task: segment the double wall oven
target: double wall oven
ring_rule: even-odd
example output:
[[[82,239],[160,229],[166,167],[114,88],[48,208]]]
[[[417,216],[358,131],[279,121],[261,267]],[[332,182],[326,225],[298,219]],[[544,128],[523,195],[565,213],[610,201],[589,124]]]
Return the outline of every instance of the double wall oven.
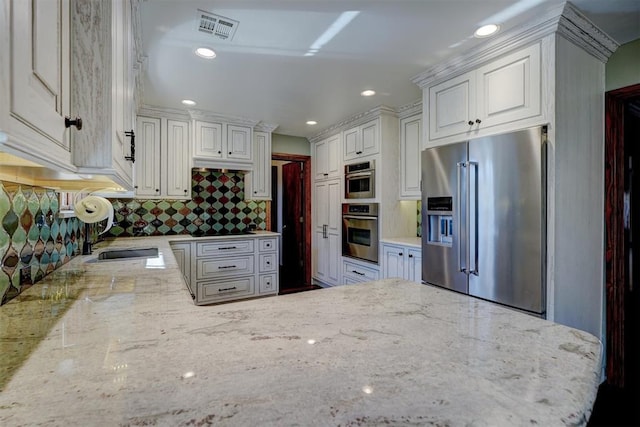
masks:
[[[378,245],[379,240],[378,231],[378,203],[348,203],[342,205],[342,255],[375,263],[378,263]]]

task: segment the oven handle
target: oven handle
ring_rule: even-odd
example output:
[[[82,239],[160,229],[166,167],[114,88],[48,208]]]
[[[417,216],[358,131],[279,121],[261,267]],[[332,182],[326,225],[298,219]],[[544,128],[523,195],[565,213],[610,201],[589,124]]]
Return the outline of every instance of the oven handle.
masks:
[[[373,216],[365,216],[347,215],[343,215],[343,218],[346,219],[366,220],[377,220],[378,218],[379,217]]]
[[[362,172],[352,173],[347,173],[346,176],[347,179],[354,178],[365,177],[372,176],[374,172],[375,171],[366,171]]]

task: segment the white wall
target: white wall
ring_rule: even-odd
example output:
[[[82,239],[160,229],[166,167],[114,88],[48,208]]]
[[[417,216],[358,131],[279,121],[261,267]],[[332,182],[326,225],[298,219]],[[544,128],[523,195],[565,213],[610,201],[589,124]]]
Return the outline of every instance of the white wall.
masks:
[[[606,65],[606,90],[608,91],[640,83],[640,39],[628,43],[620,46],[609,59]]]
[[[302,155],[310,155],[310,143],[306,138],[272,133],[272,153],[282,153]]]

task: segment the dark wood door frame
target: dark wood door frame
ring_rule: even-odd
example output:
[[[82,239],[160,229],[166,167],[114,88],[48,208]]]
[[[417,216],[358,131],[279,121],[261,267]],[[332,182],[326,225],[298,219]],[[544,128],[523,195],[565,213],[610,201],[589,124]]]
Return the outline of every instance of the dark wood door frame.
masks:
[[[272,153],[272,160],[292,161],[301,162],[303,165],[303,192],[304,234],[303,232],[304,258],[303,263],[305,284],[311,284],[311,157],[309,156],[284,153]]]
[[[624,219],[625,139],[625,104],[627,100],[640,96],[640,84],[606,92],[605,97],[605,251],[606,330],[606,374],[608,383],[620,387],[624,387],[625,377],[625,288],[627,279],[625,276]]]

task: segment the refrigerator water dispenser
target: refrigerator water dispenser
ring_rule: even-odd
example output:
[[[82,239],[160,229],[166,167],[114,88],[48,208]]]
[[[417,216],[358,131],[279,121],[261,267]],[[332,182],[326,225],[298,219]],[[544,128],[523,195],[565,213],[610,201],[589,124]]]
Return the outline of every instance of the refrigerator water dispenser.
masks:
[[[429,197],[427,200],[427,217],[428,231],[427,242],[433,244],[451,246],[453,242],[453,214],[452,197]]]

